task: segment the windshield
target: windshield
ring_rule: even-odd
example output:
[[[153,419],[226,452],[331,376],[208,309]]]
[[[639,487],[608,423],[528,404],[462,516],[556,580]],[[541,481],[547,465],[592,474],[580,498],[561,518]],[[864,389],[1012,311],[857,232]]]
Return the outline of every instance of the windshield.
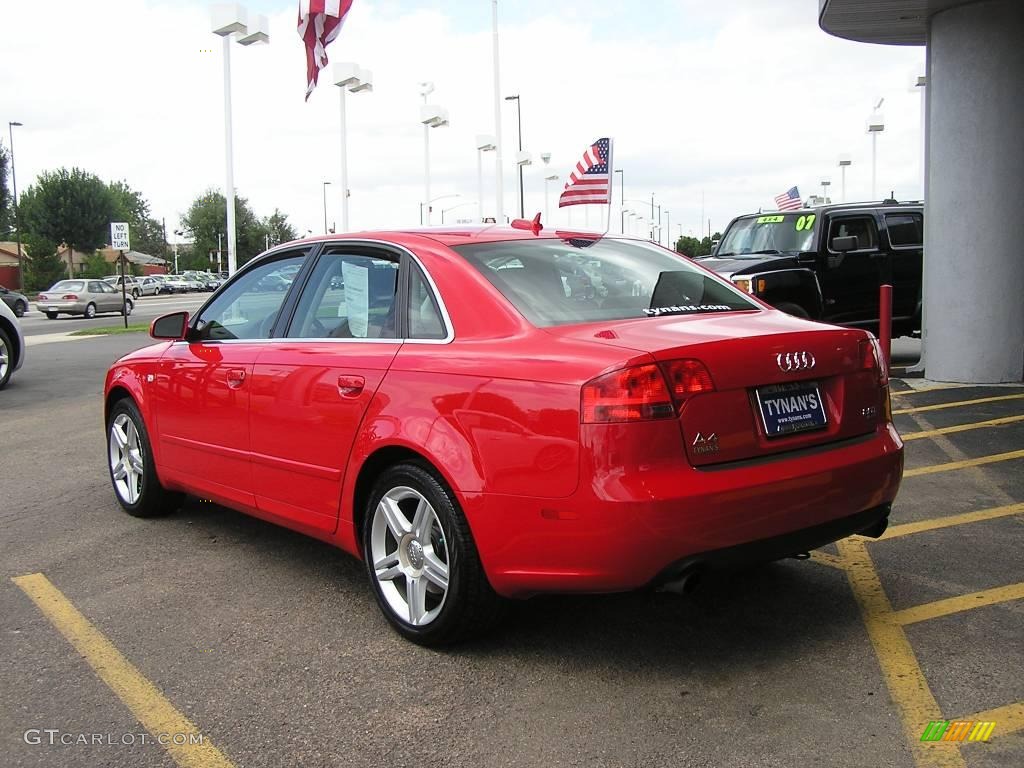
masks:
[[[717,251],[717,256],[726,256],[768,252],[799,252],[812,250],[812,242],[816,218],[816,213],[793,213],[761,215],[737,219],[727,231]]]
[[[698,269],[684,258],[645,244],[604,238],[600,240],[524,240],[455,246],[455,250],[468,260],[532,323],[541,327],[567,324],[671,315],[712,313],[758,308],[734,288]]]

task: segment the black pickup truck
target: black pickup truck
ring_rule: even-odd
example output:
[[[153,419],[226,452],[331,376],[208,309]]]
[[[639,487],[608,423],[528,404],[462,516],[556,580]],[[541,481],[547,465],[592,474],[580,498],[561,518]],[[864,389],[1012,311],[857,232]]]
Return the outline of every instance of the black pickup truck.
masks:
[[[893,337],[919,334],[921,325],[923,234],[923,204],[891,201],[825,206],[790,211],[750,214],[735,218],[729,225],[715,251],[697,262],[731,280],[735,285],[785,312],[833,323],[878,331],[880,284],[893,284]]]

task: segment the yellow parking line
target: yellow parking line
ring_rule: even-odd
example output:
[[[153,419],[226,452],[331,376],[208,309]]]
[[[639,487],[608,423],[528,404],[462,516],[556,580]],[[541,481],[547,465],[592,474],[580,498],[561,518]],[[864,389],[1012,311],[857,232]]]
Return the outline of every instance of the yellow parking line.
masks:
[[[893,618],[892,608],[869,555],[863,539],[851,538],[837,542],[849,581],[859,606],[891,697],[897,707],[916,764],[922,768],[967,768],[958,748],[935,749],[935,745],[919,741],[922,730],[931,720],[941,719],[940,710],[903,629]]]
[[[837,557],[828,553],[815,550],[810,553],[810,559],[814,562],[824,565],[842,570],[843,566],[842,561]]]
[[[893,410],[894,415],[900,414],[917,413],[971,405],[1000,401],[1020,399],[1024,399],[1024,394],[1016,394],[1012,395],[996,396],[969,400],[937,404]]]
[[[892,390],[890,395],[896,396],[930,392],[951,390],[967,388],[976,385],[965,385],[951,384],[917,388],[912,388],[898,391]]]
[[[1024,513],[1024,503],[1018,503],[1009,505],[921,521],[906,523],[889,527],[879,540],[884,540],[922,532],[1020,514]]]
[[[994,735],[1004,735],[1024,730],[1024,702],[1016,702],[978,713],[963,720],[990,722],[995,722]]]
[[[1024,421],[1024,415],[1013,416],[966,424],[924,431],[905,433],[901,433],[901,437],[905,442],[925,438],[930,438],[936,436],[955,433],[977,429],[997,426],[1015,422]]]
[[[911,477],[972,467],[1021,458],[1024,458],[1024,449],[965,460],[920,467],[904,471],[903,477]]]
[[[36,605],[55,627],[84,658],[101,680],[108,685],[148,731],[156,738],[160,734],[200,734],[199,729],[173,706],[154,685],[143,676],[67,599],[42,573],[36,573],[11,579]],[[175,762],[184,768],[232,768],[233,764],[205,736],[200,744],[180,744],[168,743],[163,745]]]
[[[1024,582],[1016,584],[984,590],[940,600],[897,611],[893,614],[895,619],[901,626],[937,618],[959,612],[1013,600],[1024,599]]]

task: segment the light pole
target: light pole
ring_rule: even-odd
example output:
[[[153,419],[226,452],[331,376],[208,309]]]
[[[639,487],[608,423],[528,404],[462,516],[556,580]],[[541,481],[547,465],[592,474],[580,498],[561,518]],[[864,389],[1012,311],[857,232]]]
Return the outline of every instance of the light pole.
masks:
[[[520,218],[525,217],[524,196],[523,166],[529,164],[529,159],[524,163],[522,159],[523,153],[520,95],[516,95],[504,97],[506,101],[515,101],[517,110],[518,140],[518,148],[517,161],[519,178],[520,198]]]
[[[14,215],[18,260],[17,271],[18,288],[24,291],[24,275],[22,263],[22,254],[20,222],[18,208],[18,197],[16,181],[15,162],[13,139],[13,127],[22,127],[23,123],[15,121],[9,121],[9,141],[11,161],[11,171],[13,191]]]
[[[466,206],[474,204],[474,201],[466,201],[468,202],[459,203],[453,206],[441,210],[441,224],[445,224],[444,217],[447,212]]]
[[[820,183],[822,188],[822,192],[823,204],[829,204],[828,189],[832,182],[828,179],[822,179]]]
[[[248,14],[241,5],[225,3],[211,6],[212,32],[222,38],[223,52],[225,155],[225,188],[228,246],[228,267],[229,275],[235,272],[237,264],[236,250],[235,191],[233,176],[233,147],[230,50],[231,37],[236,34],[238,43],[246,46],[256,43],[269,42],[269,25],[265,15],[256,16],[253,25],[248,24]]]
[[[613,172],[620,175],[620,232],[625,235],[625,209],[624,186],[624,170],[618,169]]]
[[[323,199],[323,207],[324,229],[324,235],[328,234],[327,212],[327,208],[326,189],[331,183],[330,181],[322,181]]]
[[[347,153],[347,135],[346,90],[355,93],[364,92],[373,92],[373,76],[370,70],[363,69],[356,64],[351,62],[335,64],[334,71],[334,77],[335,85],[339,87],[340,121],[340,177],[342,206],[341,207],[341,232],[349,232],[349,200]],[[325,231],[326,229],[326,202],[325,204]]]
[[[493,76],[493,98],[495,126],[494,130],[496,149],[496,223],[504,224],[503,199],[504,192],[503,183],[503,166],[502,123],[500,93],[501,92],[500,81],[498,22],[498,0],[492,0]]]
[[[448,125],[448,114],[446,110],[436,105],[427,104],[427,96],[435,90],[432,82],[422,82],[420,86],[420,93],[424,100],[424,104],[420,107],[420,119],[424,127],[424,157],[425,179],[425,191],[424,200],[427,201],[426,224],[430,226],[430,165],[429,142],[429,129]]]
[[[925,153],[927,129],[927,76],[915,74],[911,79],[911,92],[915,91],[919,94],[920,102],[920,141],[919,162],[920,166],[919,174],[922,184],[922,195],[920,199],[924,200],[926,195],[925,182],[925,172],[926,160]]]
[[[550,182],[557,181],[560,177],[556,174],[546,175],[544,180],[545,184],[545,221],[550,221],[549,189]]]
[[[670,247],[671,243],[670,211],[666,208],[664,212],[665,216],[665,228],[664,230],[666,238],[666,247]]]
[[[483,185],[482,158],[484,152],[493,151],[496,149],[496,142],[494,137],[489,135],[481,134],[476,136],[477,160],[478,211],[478,220],[483,224]]]
[[[426,203],[420,203],[420,220],[422,225],[423,219],[424,207],[428,208],[428,223],[429,221],[429,209],[434,202],[451,197],[461,197],[461,195],[456,193],[457,194],[448,194],[439,196],[432,199]]]
[[[872,140],[872,164],[871,187],[871,201],[877,200],[877,191],[876,187],[877,175],[877,138],[880,133],[884,131],[884,118],[878,111],[883,103],[885,98],[881,98],[867,122],[867,131],[870,135]]]
[[[847,202],[846,189],[846,168],[852,165],[852,159],[850,155],[846,154],[839,155],[838,164],[841,171],[841,199],[843,203]]]

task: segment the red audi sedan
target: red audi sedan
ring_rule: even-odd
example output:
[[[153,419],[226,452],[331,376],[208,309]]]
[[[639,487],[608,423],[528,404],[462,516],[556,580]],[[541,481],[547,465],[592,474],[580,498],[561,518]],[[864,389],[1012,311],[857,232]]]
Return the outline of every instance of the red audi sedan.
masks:
[[[903,446],[891,419],[886,367],[870,333],[798,319],[775,310],[684,257],[640,240],[538,230],[524,226],[381,232],[298,241],[275,248],[247,264],[194,314],[174,313],[154,320],[150,334],[161,342],[117,360],[106,375],[105,408],[110,474],[118,501],[130,515],[153,516],[173,510],[186,492],[323,539],[364,560],[374,594],[388,620],[403,636],[423,644],[451,643],[492,623],[505,599],[550,592],[611,592],[650,587],[681,590],[704,571],[794,555],[856,533],[881,535],[902,478]]]

